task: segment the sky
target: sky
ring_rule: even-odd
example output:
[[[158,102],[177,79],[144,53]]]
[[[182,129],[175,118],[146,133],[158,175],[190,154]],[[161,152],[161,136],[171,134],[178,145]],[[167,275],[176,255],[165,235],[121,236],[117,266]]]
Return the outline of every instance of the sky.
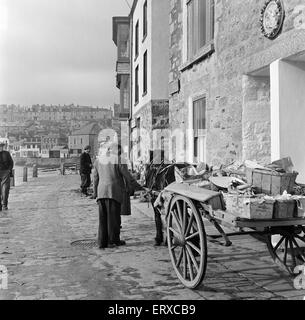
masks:
[[[131,6],[132,0],[0,0],[0,104],[15,104],[26,105],[40,104],[53,105],[74,103],[79,105],[109,107],[119,100],[119,90],[115,87],[116,47],[112,40],[112,16],[127,16],[130,10],[127,1]]]

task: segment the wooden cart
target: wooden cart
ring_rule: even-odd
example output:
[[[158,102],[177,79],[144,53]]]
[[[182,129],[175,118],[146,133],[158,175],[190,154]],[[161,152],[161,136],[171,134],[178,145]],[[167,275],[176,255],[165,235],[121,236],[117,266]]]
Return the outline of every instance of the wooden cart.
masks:
[[[241,219],[222,209],[217,205],[222,198],[221,194],[216,192],[204,189],[184,183],[182,184],[172,183],[164,189],[170,194],[171,199],[166,211],[166,223],[167,241],[169,252],[173,267],[180,281],[188,288],[194,289],[201,284],[205,276],[207,264],[207,257],[208,251],[207,240],[210,236],[205,233],[205,221],[207,220],[219,231],[219,236],[213,236],[213,238],[223,238],[225,246],[231,246],[232,244],[229,237],[233,235],[260,235],[266,242],[268,250],[274,261],[287,271],[292,274],[296,266],[305,263],[305,250],[301,247],[305,246],[305,218],[258,220]],[[228,227],[233,233],[225,233],[222,227]]]

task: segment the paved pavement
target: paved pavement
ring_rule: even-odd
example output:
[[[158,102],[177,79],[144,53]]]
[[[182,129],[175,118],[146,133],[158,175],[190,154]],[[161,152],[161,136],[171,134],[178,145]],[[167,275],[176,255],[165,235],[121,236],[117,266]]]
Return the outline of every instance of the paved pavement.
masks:
[[[118,300],[141,299],[163,300],[174,299],[180,300],[251,299],[304,299],[305,291],[294,289],[293,280],[285,274],[274,264],[266,250],[265,244],[248,236],[232,237],[233,246],[228,248],[220,245],[216,241],[208,243],[208,267],[204,283],[195,291],[184,288],[178,280],[172,268],[167,247],[153,247],[154,227],[152,208],[136,200],[132,200],[132,217],[123,217],[122,239],[127,240],[127,246],[113,249],[99,250],[95,248],[87,249],[71,246],[72,242],[81,239],[95,239],[98,225],[97,205],[94,200],[81,197],[77,190],[79,185],[79,175],[63,176],[55,175],[36,179],[12,189],[8,214],[0,213],[0,264],[7,267],[9,274],[7,290],[0,290],[0,299],[40,299],[87,299]],[[206,232],[211,233],[215,231],[208,226]]]

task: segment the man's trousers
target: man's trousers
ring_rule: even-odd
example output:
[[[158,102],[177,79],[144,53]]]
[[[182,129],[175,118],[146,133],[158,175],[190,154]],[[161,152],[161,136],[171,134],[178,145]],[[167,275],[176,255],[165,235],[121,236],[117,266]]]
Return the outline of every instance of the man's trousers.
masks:
[[[4,207],[7,207],[8,203],[9,192],[10,188],[10,171],[8,170],[0,170],[0,206],[1,208],[3,204]]]
[[[116,201],[112,199],[98,199],[99,211],[99,219],[98,240],[98,244],[100,248],[106,248],[110,244],[118,244],[120,241],[120,229],[121,219],[120,214],[121,208],[121,204]]]
[[[85,194],[87,194],[87,190],[89,186],[90,188],[91,182],[91,178],[90,174],[81,174],[81,192]]]

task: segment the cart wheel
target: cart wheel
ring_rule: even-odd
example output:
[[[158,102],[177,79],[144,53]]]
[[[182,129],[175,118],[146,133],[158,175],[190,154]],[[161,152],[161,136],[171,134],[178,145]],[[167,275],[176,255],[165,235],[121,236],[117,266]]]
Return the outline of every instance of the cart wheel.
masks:
[[[169,211],[167,223],[167,239],[170,256],[175,271],[179,279],[187,288],[194,289],[200,285],[205,276],[207,261],[207,241],[202,218],[192,201],[182,196],[175,196],[173,200]]]
[[[296,266],[301,265],[305,263],[305,237],[304,235],[305,231],[304,227],[290,226],[292,227],[287,227],[271,228],[269,233],[267,237],[267,246],[270,254],[274,261],[283,269],[287,271],[293,276]],[[278,236],[277,239],[272,241],[272,236]]]

